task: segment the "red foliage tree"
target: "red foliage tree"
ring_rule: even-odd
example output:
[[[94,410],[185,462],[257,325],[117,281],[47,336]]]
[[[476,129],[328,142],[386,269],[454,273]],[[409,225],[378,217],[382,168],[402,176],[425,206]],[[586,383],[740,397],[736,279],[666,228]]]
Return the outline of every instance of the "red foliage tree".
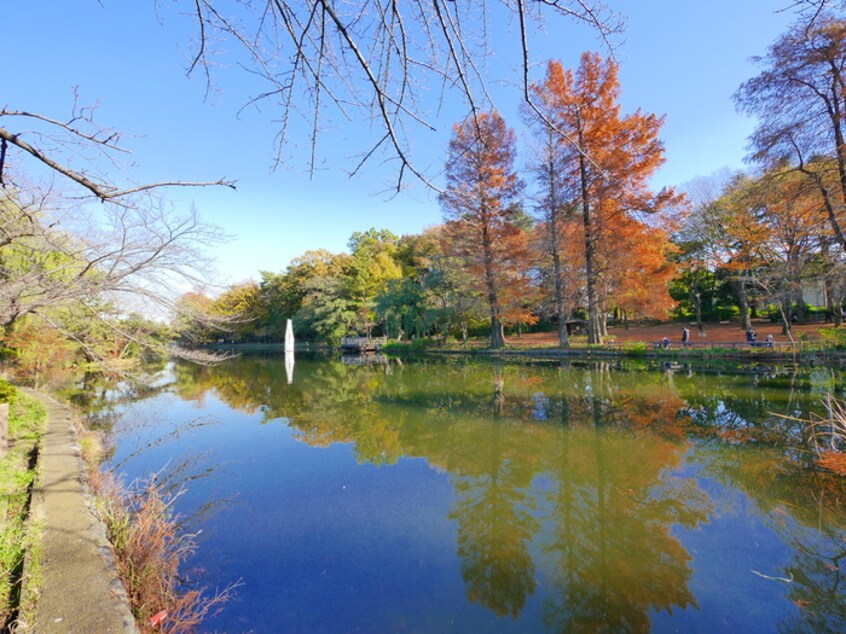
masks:
[[[618,101],[620,90],[617,64],[611,60],[602,60],[598,54],[584,53],[576,74],[564,70],[560,62],[550,61],[544,81],[532,89],[547,107],[546,121],[541,121],[569,141],[559,147],[563,154],[563,179],[568,186],[581,218],[585,277],[589,317],[589,343],[599,343],[605,331],[605,316],[609,294],[618,293],[622,286],[613,279],[626,279],[627,289],[640,272],[641,280],[647,281],[667,266],[661,257],[653,257],[657,230],[641,220],[640,215],[659,211],[677,198],[670,189],[654,194],[649,187],[649,178],[663,162],[663,146],[657,136],[664,119],[641,111],[623,117]],[[659,293],[653,287],[648,294],[663,303],[666,291]],[[633,257],[632,251],[642,249],[653,252],[649,257]]]
[[[455,125],[446,168],[447,188],[439,198],[446,218],[445,243],[449,250],[459,255],[476,278],[489,306],[491,325],[491,348],[500,348],[504,343],[503,328],[503,290],[507,280],[514,284],[516,272],[525,261],[528,247],[525,233],[517,222],[521,213],[516,201],[524,186],[514,170],[515,135],[496,111],[481,114]]]

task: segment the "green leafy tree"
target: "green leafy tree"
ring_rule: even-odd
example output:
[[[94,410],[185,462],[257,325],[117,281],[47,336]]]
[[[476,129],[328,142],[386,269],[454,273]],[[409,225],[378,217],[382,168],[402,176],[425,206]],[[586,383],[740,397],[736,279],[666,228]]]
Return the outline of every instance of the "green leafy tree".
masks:
[[[285,272],[278,274],[263,272],[260,286],[264,304],[267,312],[267,325],[270,337],[280,342],[284,336],[287,319],[293,319],[296,335],[311,339],[315,338],[315,333],[306,326],[307,320],[297,317],[303,307],[303,302],[309,293],[311,282],[321,278],[342,276],[348,267],[349,256],[334,254],[326,250],[321,249],[308,251],[291,261]],[[313,310],[313,301],[310,301],[310,310]]]
[[[387,335],[401,340],[404,336],[419,337],[427,335],[431,328],[426,289],[421,284],[419,280],[409,277],[389,281],[386,287],[377,297],[375,303],[376,313],[384,322]]]
[[[306,295],[303,299],[301,308],[297,315],[297,323],[300,329],[308,333],[312,333],[318,339],[335,345],[339,344],[342,337],[355,331],[359,317],[356,303],[348,296],[346,279],[339,275],[312,278],[306,285]]]
[[[230,327],[226,337],[238,342],[245,342],[266,340],[268,332],[267,308],[259,284],[252,282],[231,286],[215,300],[212,306],[212,312],[228,323]]]
[[[387,289],[388,283],[402,279],[402,268],[396,258],[398,249],[398,237],[386,230],[377,230],[373,228],[365,232],[353,234],[348,244],[351,254],[347,279],[347,286],[350,297],[357,305],[358,319],[355,330],[371,332],[378,315],[376,308],[377,296]]]

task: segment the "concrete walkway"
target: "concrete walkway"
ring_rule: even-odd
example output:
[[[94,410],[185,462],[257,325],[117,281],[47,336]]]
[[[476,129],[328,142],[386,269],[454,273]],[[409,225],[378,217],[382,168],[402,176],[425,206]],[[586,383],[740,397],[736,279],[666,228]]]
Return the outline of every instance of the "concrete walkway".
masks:
[[[137,629],[122,585],[118,578],[113,556],[102,526],[90,508],[90,499],[83,481],[84,470],[68,408],[49,397],[27,390],[27,394],[44,403],[48,410],[47,429],[40,455],[40,486],[36,488],[33,508],[39,508],[44,524],[42,539],[42,580],[37,604],[34,628],[26,628],[41,634],[68,633],[137,633]]]

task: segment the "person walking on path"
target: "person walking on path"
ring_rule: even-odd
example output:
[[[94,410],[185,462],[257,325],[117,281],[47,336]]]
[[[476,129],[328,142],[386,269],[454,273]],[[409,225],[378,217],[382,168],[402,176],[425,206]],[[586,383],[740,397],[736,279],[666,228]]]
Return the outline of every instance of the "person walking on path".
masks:
[[[684,327],[683,326],[682,331],[681,342],[684,348],[688,348],[689,344],[690,332],[688,328]]]

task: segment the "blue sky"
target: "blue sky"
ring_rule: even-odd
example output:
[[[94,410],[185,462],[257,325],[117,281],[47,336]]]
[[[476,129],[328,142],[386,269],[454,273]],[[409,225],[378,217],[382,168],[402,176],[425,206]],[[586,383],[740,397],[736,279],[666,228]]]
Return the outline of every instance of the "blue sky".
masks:
[[[232,283],[258,277],[258,270],[283,271],[291,259],[310,249],[344,250],[350,233],[372,227],[389,229],[398,234],[416,232],[442,220],[436,197],[419,184],[393,198],[382,194],[394,171],[375,165],[354,180],[345,176],[366,124],[358,121],[326,132],[321,143],[321,170],[310,180],[307,174],[308,147],[288,148],[284,166],[273,170],[278,113],[271,107],[239,109],[262,88],[255,78],[225,61],[215,72],[215,92],[206,100],[202,77],[185,78],[190,51],[191,21],[179,12],[193,3],[161,2],[157,12],[154,0],[45,0],[37,3],[7,0],[0,7],[0,21],[5,27],[2,105],[62,118],[70,112],[72,86],[78,86],[81,104],[99,103],[98,122],[128,133],[123,143],[134,152],[123,167],[133,181],[237,179],[238,191],[219,189],[172,191],[170,197],[186,207],[194,203],[201,215],[235,237],[215,251],[222,278]],[[748,58],[761,54],[792,20],[788,0],[610,0],[611,5],[628,16],[628,27],[617,50],[624,113],[635,109],[667,115],[663,132],[667,162],[653,180],[655,187],[680,184],[724,167],[741,168],[746,140],[755,123],[735,112],[731,96],[740,83],[757,72]],[[553,57],[574,68],[583,49],[604,52],[594,34],[584,26],[558,20],[549,24],[547,35],[531,38],[532,55],[537,62]],[[507,87],[519,78],[512,72],[518,49],[508,25],[501,24],[489,72],[503,83],[492,83],[497,107],[520,135],[519,90]],[[438,131],[414,139],[418,162],[437,172],[444,162],[454,111],[449,111],[436,122]],[[533,76],[543,76],[540,65]]]

